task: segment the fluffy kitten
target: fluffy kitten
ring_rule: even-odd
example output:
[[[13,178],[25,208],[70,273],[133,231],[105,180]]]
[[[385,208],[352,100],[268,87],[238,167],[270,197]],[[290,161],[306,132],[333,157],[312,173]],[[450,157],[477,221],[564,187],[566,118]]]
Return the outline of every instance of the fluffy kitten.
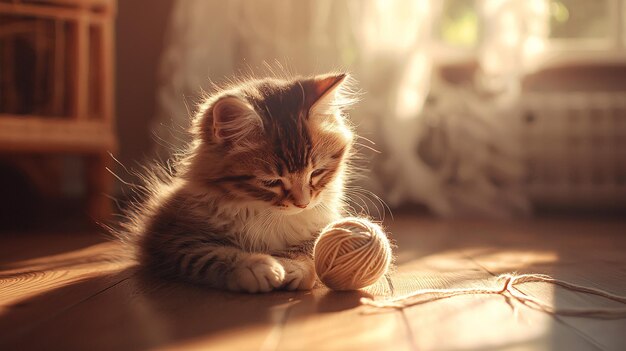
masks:
[[[146,202],[134,208],[125,227],[126,236],[136,248],[141,264],[162,275],[233,291],[264,292],[276,289],[299,290],[311,289],[316,281],[312,259],[312,245],[320,230],[330,222],[345,215],[343,188],[354,134],[345,119],[344,108],[352,101],[346,98],[346,74],[292,79],[265,79],[248,81],[210,97],[203,103],[193,122],[193,141],[176,166],[176,173],[154,178],[145,187],[150,194]]]

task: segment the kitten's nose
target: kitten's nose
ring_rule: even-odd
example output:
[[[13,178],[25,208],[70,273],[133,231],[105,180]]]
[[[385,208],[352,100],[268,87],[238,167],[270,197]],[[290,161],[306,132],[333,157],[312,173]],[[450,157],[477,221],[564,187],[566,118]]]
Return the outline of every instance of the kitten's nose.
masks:
[[[310,189],[301,181],[297,181],[299,182],[295,182],[291,190],[291,201],[293,205],[299,208],[304,209],[309,205],[311,199],[310,194]]]

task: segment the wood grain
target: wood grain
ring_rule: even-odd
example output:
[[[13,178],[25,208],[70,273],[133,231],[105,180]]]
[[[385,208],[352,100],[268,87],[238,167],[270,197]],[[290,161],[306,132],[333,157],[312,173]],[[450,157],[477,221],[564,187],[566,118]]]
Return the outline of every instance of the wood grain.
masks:
[[[489,246],[499,248],[496,252],[485,255],[475,252],[467,252],[476,263],[494,275],[513,270],[519,273],[543,273],[568,282],[605,290],[615,294],[626,295],[626,248],[623,228],[615,223],[593,223],[575,221],[559,223],[555,228],[555,223],[546,223],[542,226],[531,228],[520,226],[512,230],[519,232]],[[557,323],[568,327],[596,347],[605,350],[621,350],[626,343],[626,336],[622,334],[626,327],[626,319],[607,320],[557,316],[551,316]],[[623,307],[618,303],[597,297],[569,291],[563,288],[544,283],[530,283],[517,287],[522,292],[552,303],[557,308],[600,308]],[[485,237],[476,238],[484,243],[489,245],[489,239]],[[519,243],[520,238],[526,238],[525,242]]]
[[[544,273],[573,282],[602,288],[618,294],[626,293],[624,222],[567,221],[495,222],[472,221],[448,222],[400,216],[388,227],[398,246],[398,267],[390,278],[360,292],[332,292],[320,285],[310,292],[279,292],[253,295],[228,293],[202,287],[155,279],[140,273],[119,253],[120,245],[78,235],[0,236],[0,349],[62,349],[67,350],[104,349],[312,350],[443,350],[458,349],[619,350],[624,344],[624,320],[600,320],[554,316],[534,310],[501,295],[461,296],[429,302],[404,309],[382,312],[359,305],[359,297],[366,296],[381,298],[405,294],[423,288],[495,286],[497,274],[514,271]],[[551,286],[533,283],[520,286],[520,290],[560,307],[609,306],[596,299],[567,292]]]

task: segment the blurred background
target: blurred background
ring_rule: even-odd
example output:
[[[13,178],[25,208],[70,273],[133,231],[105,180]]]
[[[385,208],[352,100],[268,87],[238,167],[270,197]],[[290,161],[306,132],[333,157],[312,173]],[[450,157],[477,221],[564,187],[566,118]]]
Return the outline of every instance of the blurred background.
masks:
[[[105,220],[132,196],[124,182],[137,182],[135,171],[155,158],[164,161],[188,140],[185,131],[201,92],[241,74],[267,75],[275,72],[307,75],[339,70],[351,71],[363,99],[350,114],[359,134],[365,172],[357,182],[361,190],[352,205],[381,218],[386,209],[370,192],[379,196],[393,211],[407,211],[447,218],[478,217],[505,219],[556,214],[618,216],[626,213],[626,0],[397,0],[393,1],[321,0],[282,1],[154,0],[148,2],[100,0],[0,0],[0,229],[27,229]]]

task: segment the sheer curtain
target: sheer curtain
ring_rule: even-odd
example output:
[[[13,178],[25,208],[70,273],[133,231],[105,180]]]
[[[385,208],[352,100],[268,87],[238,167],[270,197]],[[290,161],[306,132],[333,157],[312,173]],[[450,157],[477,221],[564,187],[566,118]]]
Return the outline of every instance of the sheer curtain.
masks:
[[[158,93],[158,114],[155,128],[164,154],[184,141],[183,129],[188,125],[189,116],[201,89],[210,91],[212,82],[220,84],[230,77],[245,74],[265,75],[277,70],[306,75],[339,70],[351,71],[362,93],[362,100],[351,114],[359,132],[370,170],[360,182],[360,186],[379,195],[392,206],[410,202],[421,202],[441,216],[478,214],[501,217],[528,213],[529,207],[520,187],[523,175],[519,143],[515,137],[514,114],[519,93],[519,79],[531,66],[532,54],[540,50],[545,28],[546,0],[486,0],[477,2],[484,29],[477,57],[480,68],[474,85],[456,88],[433,74],[432,32],[434,20],[441,9],[441,1],[385,0],[259,0],[253,1],[177,0],[170,20],[166,48],[163,54]],[[379,153],[370,152],[367,147],[374,147]]]

